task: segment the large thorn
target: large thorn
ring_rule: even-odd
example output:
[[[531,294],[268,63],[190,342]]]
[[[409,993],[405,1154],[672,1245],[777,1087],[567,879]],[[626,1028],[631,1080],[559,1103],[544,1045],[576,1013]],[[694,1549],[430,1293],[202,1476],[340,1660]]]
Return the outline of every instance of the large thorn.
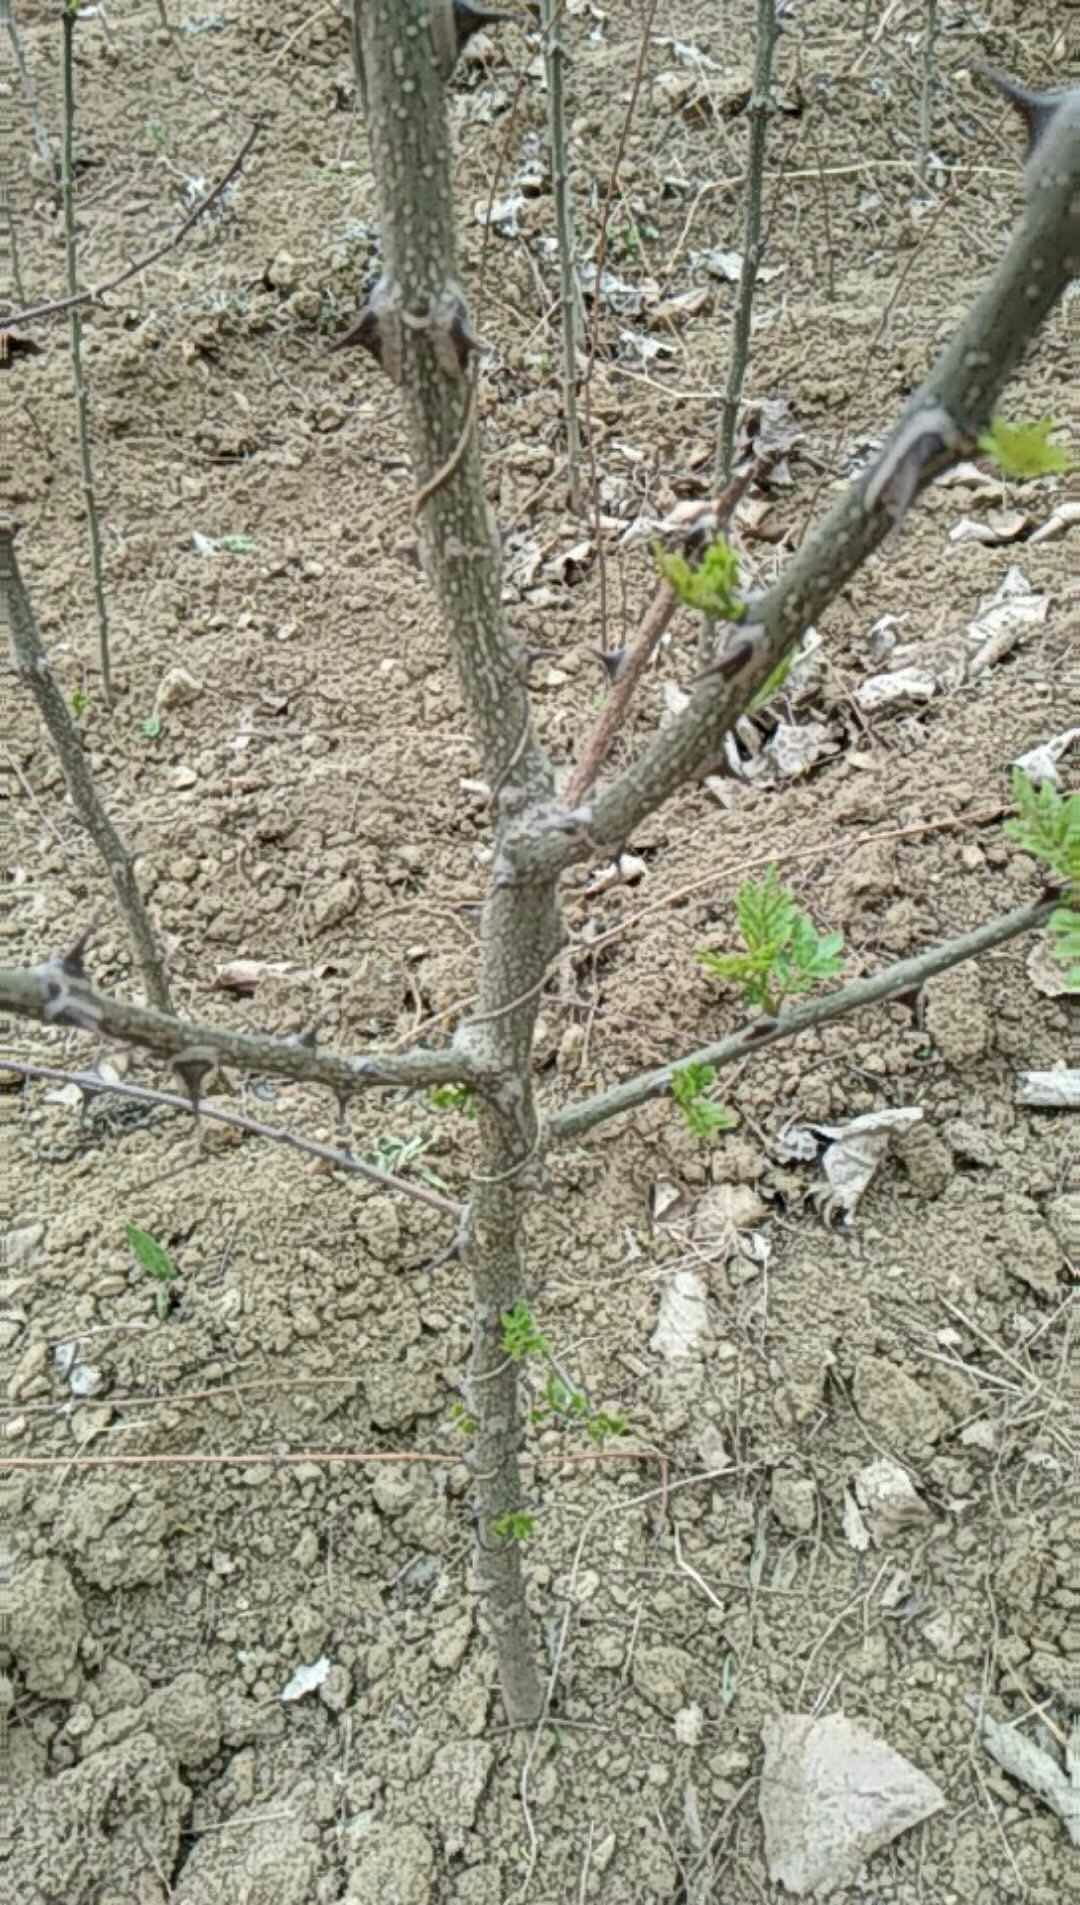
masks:
[[[1059,89],[1043,93],[1037,93],[1023,86],[999,70],[981,62],[974,67],[1013,107],[1023,120],[1028,136],[1026,161],[1032,157],[1068,93],[1068,89]]]

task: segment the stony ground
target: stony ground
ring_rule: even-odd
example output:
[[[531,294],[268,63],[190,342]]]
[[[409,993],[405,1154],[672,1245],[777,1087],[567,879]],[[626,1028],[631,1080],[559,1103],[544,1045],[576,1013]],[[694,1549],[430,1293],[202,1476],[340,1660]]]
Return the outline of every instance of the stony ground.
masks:
[[[656,1105],[559,1154],[530,1226],[530,1302],[565,1366],[631,1428],[625,1451],[599,1462],[571,1431],[531,1430],[529,1584],[558,1720],[529,1740],[505,1734],[473,1591],[466,1478],[452,1417],[468,1347],[468,1293],[461,1267],[426,1268],[448,1239],[439,1216],[257,1140],[199,1133],[182,1117],[81,1122],[68,1092],[7,1077],[0,1099],[0,1681],[6,1854],[23,1902],[325,1905],[346,1899],[548,1904],[770,1898],[757,1801],[763,1725],[783,1711],[848,1713],[935,1780],[945,1807],[889,1846],[840,1896],[889,1905],[1080,1894],[1080,1864],[1056,1815],[988,1758],[974,1733],[973,1696],[1055,1755],[1080,1707],[1080,1378],[1074,1340],[1080,1148],[1070,1115],[1017,1106],[1017,1072],[1078,1063],[1077,1016],[1022,940],[898,1003],[762,1056],[721,1081],[740,1128],[707,1151]],[[80,273],[98,285],[155,248],[236,157],[257,109],[268,123],[218,212],[86,316],[85,364],[118,704],[103,708],[65,321],[48,319],[0,374],[0,505],[20,520],[19,562],[103,795],[134,850],[184,1013],[236,1027],[303,1028],[344,1052],[442,1035],[473,988],[488,822],[436,609],[410,557],[411,483],[393,390],[363,354],[330,352],[353,315],[377,242],[363,124],[354,114],[347,34],[331,5],[190,12],[118,0],[77,27]],[[545,1001],[537,1057],[549,1109],[737,1027],[742,1009],[695,961],[700,946],[728,947],[739,880],[773,860],[820,926],[842,930],[857,975],[1037,895],[1037,870],[1002,834],[1010,760],[1075,723],[1080,675],[1074,536],[1028,544],[1003,510],[1045,522],[1076,480],[1016,497],[979,483],[937,489],[829,613],[810,697],[790,718],[821,727],[809,772],[688,791],[642,831],[634,884],[568,881],[573,964]],[[479,399],[490,496],[507,540],[507,614],[533,647],[537,721],[555,762],[569,762],[603,701],[595,648],[630,636],[653,587],[646,545],[625,532],[708,488],[735,298],[722,256],[742,245],[750,6],[680,0],[657,16],[626,137],[645,9],[568,0],[573,183],[585,255],[592,257],[619,150],[590,414],[600,520],[568,510],[557,367],[557,284],[536,37],[509,26],[453,85],[463,267],[488,354]],[[803,6],[781,46],[768,187],[769,243],[746,394],[782,404],[799,436],[779,481],[742,516],[744,573],[764,582],[887,426],[999,256],[1021,201],[1016,129],[967,67],[985,55],[1037,82],[1076,71],[1076,25],[1032,25],[1026,5],[942,10],[929,162],[922,157],[923,7]],[[32,964],[98,919],[90,965],[101,986],[138,991],[126,938],[47,741],[9,676],[0,734],[1,961]],[[777,1152],[783,1127],[906,1106],[923,1115],[883,1163],[850,1226],[828,1226],[811,1196],[821,1169]],[[352,1146],[458,1193],[471,1170],[465,1118],[390,1094],[349,1111]],[[20,306],[63,290],[62,220],[5,45],[14,167]],[[1074,305],[1051,321],[1008,405],[1080,436]],[[973,679],[949,662],[1014,563],[1042,606],[1012,650]],[[58,139],[60,32],[42,0],[16,11],[44,135]],[[241,1109],[331,1142],[343,1136],[327,1094],[232,1082]],[[691,623],[680,622],[620,744],[629,759],[695,665]],[[859,688],[910,647],[938,676],[933,697],[868,712]],[[59,1069],[96,1056],[85,1035],[5,1023],[4,1050]],[[702,1333],[672,1360],[656,1322],[687,1289]],[[133,1261],[126,1225],[152,1233],[180,1273],[165,1289]],[[223,989],[221,971],[240,958],[270,963],[253,992]],[[872,1463],[908,1478],[907,1502],[875,1498]],[[296,1670],[323,1661],[321,1685],[283,1700]],[[965,516],[1014,541],[950,539]],[[143,1059],[108,1053],[135,1081],[164,1082]]]

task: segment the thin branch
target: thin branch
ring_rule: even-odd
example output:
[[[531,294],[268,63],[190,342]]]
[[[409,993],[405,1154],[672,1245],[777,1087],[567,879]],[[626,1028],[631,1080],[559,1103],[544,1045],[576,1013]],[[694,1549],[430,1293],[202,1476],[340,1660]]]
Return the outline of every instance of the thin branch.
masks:
[[[33,136],[39,155],[51,178],[55,178],[55,169],[47,134],[39,113],[34,90],[11,5],[10,0],[0,10],[0,19],[6,25],[30,118]]]
[[[15,533],[10,523],[0,519],[0,614],[9,624],[15,669],[30,691],[61,763],[70,796],[78,814],[107,868],[118,906],[130,936],[151,1003],[163,1013],[172,1009],[164,962],[138,887],[132,858],[107,813],[96,788],[77,729],[50,666],[28,594],[22,580],[14,547]]]
[[[222,196],[239,173],[266,123],[264,116],[257,116],[251,130],[236,157],[220,180],[186,217],[173,234],[152,251],[100,286],[88,288],[72,296],[9,313],[3,321],[8,328],[28,324],[88,303],[96,303],[157,262],[177,246],[192,228]]]
[[[189,1021],[100,993],[79,972],[69,953],[32,969],[0,969],[0,1009],[45,1024],[67,1024],[155,1053],[159,1058],[185,1063],[197,1052],[210,1065],[227,1065],[240,1072],[288,1078],[291,1082],[324,1085],[342,1099],[361,1089],[373,1086],[394,1086],[411,1090],[456,1083],[483,1090],[480,1068],[465,1054],[451,1047],[442,1052],[419,1047],[403,1053],[348,1058],[319,1050],[315,1045],[265,1034],[243,1033]]]
[[[998,917],[971,932],[783,1013],[779,1019],[761,1018],[728,1037],[563,1109],[547,1121],[545,1143],[559,1143],[580,1137],[586,1130],[669,1092],[674,1072],[694,1062],[720,1068],[808,1030],[822,1026],[893,996],[916,991],[931,977],[1027,932],[1046,926],[1060,902],[1056,899],[1046,899]]]
[[[679,597],[671,584],[661,580],[645,613],[635,642],[621,657],[609,695],[565,791],[566,805],[571,808],[578,806],[593,785],[623,723],[635,691],[679,604]],[[611,656],[599,651],[607,661]]]
[[[592,787],[614,740],[625,719],[635,688],[672,618],[680,600],[671,585],[661,581],[644,616],[636,641],[619,663],[610,694],[563,796],[568,807],[576,807]],[[712,504],[704,504],[696,523],[700,523],[707,511],[712,537],[726,529],[737,505],[752,482],[759,480],[775,459],[764,455],[747,466]],[[612,656],[601,653],[601,659],[610,662]]]
[[[503,843],[504,877],[534,879],[624,843],[638,826],[721,752],[723,740],[763,683],[867,559],[893,532],[921,490],[968,453],[991,418],[996,399],[1069,283],[1080,273],[1080,89],[1066,95],[1027,166],[1027,211],[1000,266],[913,399],[870,470],[854,480],[815,532],[806,538],[772,589],[749,604],[742,624],[733,625],[729,658],[700,683],[687,708],[659,735],[647,752],[598,796],[594,803],[538,821],[531,816]]]
[[[570,506],[575,514],[581,508],[581,436],[577,402],[578,361],[584,333],[581,291],[578,277],[573,207],[570,193],[563,82],[567,56],[561,39],[565,23],[562,0],[539,0],[547,97],[549,140],[558,250],[563,361],[563,386]],[[595,296],[600,299],[599,284]]]
[[[721,409],[721,426],[716,463],[717,482],[729,482],[732,472],[738,411],[749,355],[751,320],[759,270],[764,252],[762,236],[762,205],[766,147],[775,46],[779,33],[776,0],[758,0],[755,40],[755,63],[749,114],[750,128],[744,249],[740,271],[734,331],[726,392]]]
[[[87,392],[82,352],[82,324],[80,307],[73,301],[69,307],[70,339],[82,479],[97,618],[99,664],[106,707],[112,712],[114,697],[111,671],[108,612],[105,598],[102,547],[90,442]],[[69,298],[74,299],[78,293],[78,275],[74,164],[74,40],[79,0],[65,0],[62,18],[63,44],[63,133],[61,183],[64,221],[66,275]]]
[[[380,1169],[353,1154],[307,1138],[285,1127],[273,1126],[201,1100],[197,1114],[245,1133],[299,1150],[341,1170],[365,1178],[382,1189],[403,1194],[462,1221],[467,1207],[444,1197],[421,1184]],[[0,1056],[0,1071],[66,1084],[74,1083],[83,1093],[110,1093],[153,1106],[161,1106],[193,1115],[192,1100],[187,1096],[139,1086],[121,1080],[107,1081],[95,1073],[67,1071]]]

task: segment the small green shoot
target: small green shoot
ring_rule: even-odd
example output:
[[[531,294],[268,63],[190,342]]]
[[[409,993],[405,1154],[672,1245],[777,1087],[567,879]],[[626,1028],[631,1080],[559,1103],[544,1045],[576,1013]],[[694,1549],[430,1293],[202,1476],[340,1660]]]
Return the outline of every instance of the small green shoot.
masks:
[[[450,1409],[451,1420],[455,1429],[464,1436],[470,1436],[476,1433],[477,1425],[477,1420],[459,1400],[455,1400]]]
[[[527,1304],[520,1300],[512,1310],[502,1314],[502,1346],[505,1354],[518,1363],[529,1357],[536,1357],[549,1365],[543,1396],[530,1412],[530,1418],[535,1424],[553,1416],[581,1424],[594,1442],[601,1443],[609,1436],[625,1434],[627,1426],[624,1417],[594,1409],[586,1393],[571,1383],[563,1374],[555,1362],[549,1339],[540,1331]]]
[[[232,554],[243,555],[253,552],[256,547],[256,541],[251,536],[240,534],[227,534],[217,539],[217,548]]]
[[[511,1311],[502,1313],[502,1346],[504,1351],[513,1361],[519,1362],[529,1355],[546,1356],[551,1354],[549,1342],[537,1329],[531,1312],[524,1301],[519,1301]]]
[[[1044,418],[1034,422],[1013,424],[1000,417],[992,419],[990,429],[979,437],[979,447],[988,454],[1005,475],[1018,481],[1030,480],[1043,475],[1066,473],[1073,465],[1067,450],[1048,441],[1050,433],[1056,426],[1053,419]]]
[[[149,1233],[129,1222],[126,1226],[126,1239],[136,1261],[146,1274],[157,1282],[156,1305],[159,1317],[164,1320],[170,1306],[169,1284],[178,1278],[179,1272],[165,1248]]]
[[[727,620],[737,620],[745,606],[735,592],[738,582],[738,557],[724,538],[719,536],[708,548],[697,566],[691,566],[682,554],[665,552],[659,545],[654,545],[654,558],[659,573],[672,587],[683,603],[708,615]]]
[[[594,1410],[585,1392],[573,1388],[560,1374],[552,1372],[548,1377],[543,1400],[530,1411],[530,1419],[538,1424],[553,1415],[561,1416],[570,1421],[580,1422],[593,1442],[600,1446],[611,1436],[618,1436],[627,1433],[627,1422],[623,1415]]]
[[[750,701],[746,710],[747,714],[752,714],[765,707],[786,681],[797,658],[799,652],[797,647],[789,652],[769,675]]]
[[[88,706],[88,698],[83,688],[75,688],[71,695],[71,708],[73,716],[77,721],[81,719]]]
[[[428,1095],[430,1103],[437,1109],[457,1111],[468,1117],[474,1118],[477,1114],[475,1094],[468,1086],[461,1084],[448,1084],[431,1088]]]
[[[739,926],[747,951],[727,956],[703,949],[697,954],[701,963],[714,977],[738,984],[747,1003],[775,1018],[786,999],[840,973],[843,936],[838,933],[819,934],[810,917],[799,909],[793,893],[779,884],[775,866],[770,866],[762,882],[746,882],[739,890],[736,903]]]
[[[715,1067],[699,1062],[691,1062],[673,1072],[671,1090],[688,1129],[694,1137],[707,1142],[720,1131],[732,1129],[738,1122],[737,1116],[729,1107],[715,1102],[708,1095],[716,1079]]]
[[[509,1512],[492,1522],[493,1533],[498,1537],[522,1543],[528,1540],[535,1531],[535,1518],[525,1511]]]
[[[408,1138],[397,1138],[389,1134],[378,1138],[372,1152],[367,1155],[366,1161],[391,1175],[398,1175],[412,1166],[418,1179],[437,1190],[447,1192],[449,1188],[443,1179],[427,1166],[419,1162],[433,1140],[419,1135]]]
[[[155,740],[160,737],[162,730],[162,722],[160,716],[155,714],[148,717],[142,722],[140,730],[145,739]]]
[[[1005,823],[1005,832],[1065,885],[1064,902],[1051,916],[1049,924],[1054,957],[1067,967],[1066,982],[1070,990],[1080,990],[1080,793],[1064,796],[1047,780],[1037,787],[1021,769],[1013,770],[1012,789],[1018,817]]]

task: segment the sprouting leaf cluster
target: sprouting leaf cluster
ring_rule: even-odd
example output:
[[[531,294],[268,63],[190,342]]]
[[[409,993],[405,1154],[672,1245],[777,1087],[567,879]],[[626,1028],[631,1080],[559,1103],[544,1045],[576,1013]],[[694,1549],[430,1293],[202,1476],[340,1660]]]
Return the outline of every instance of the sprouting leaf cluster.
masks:
[[[531,1419],[537,1423],[553,1416],[580,1423],[594,1442],[601,1443],[609,1436],[626,1433],[624,1417],[595,1409],[585,1391],[572,1384],[557,1367],[549,1340],[539,1329],[527,1304],[520,1300],[512,1309],[502,1314],[502,1345],[505,1353],[517,1362],[533,1356],[549,1364],[542,1398],[531,1411]]]
[[[1049,441],[1050,432],[1056,427],[1053,419],[1045,418],[1032,422],[1013,424],[998,416],[992,420],[990,428],[979,439],[979,447],[991,457],[1005,475],[1019,481],[1028,480],[1044,475],[1066,473],[1072,466],[1072,459],[1064,448]]]
[[[736,900],[738,923],[746,951],[728,955],[702,949],[697,956],[710,975],[739,985],[747,1003],[775,1017],[786,998],[806,991],[822,981],[836,976],[842,968],[842,935],[836,932],[819,934],[811,918],[798,907],[794,893],[780,884],[775,867],[770,866],[763,880],[743,883]]]
[[[732,1129],[738,1122],[737,1116],[728,1106],[718,1103],[708,1095],[716,1079],[716,1068],[703,1062],[692,1061],[672,1072],[671,1092],[692,1135],[706,1142],[720,1131]]]
[[[718,537],[706,550],[698,564],[692,566],[682,554],[665,552],[658,545],[653,550],[659,573],[667,580],[684,604],[710,616],[737,621],[745,606],[736,593],[738,581],[738,557],[723,537]]]
[[[537,1424],[550,1417],[557,1416],[582,1423],[591,1440],[600,1446],[609,1436],[626,1434],[627,1423],[622,1415],[594,1409],[585,1392],[575,1388],[558,1373],[552,1372],[548,1377],[542,1400],[533,1407],[530,1418]]]
[[[491,1525],[496,1536],[522,1543],[529,1539],[535,1530],[535,1517],[524,1511],[514,1511],[495,1519]]]
[[[469,1086],[458,1083],[450,1083],[445,1085],[432,1087],[429,1093],[429,1101],[437,1109],[458,1111],[469,1117],[476,1117],[477,1111],[475,1095]]]
[[[1049,926],[1055,957],[1067,967],[1067,983],[1071,989],[1080,989],[1080,792],[1064,796],[1047,780],[1037,787],[1021,769],[1013,770],[1012,791],[1018,817],[1005,823],[1005,832],[1044,866],[1065,888],[1063,903],[1051,915]]]

